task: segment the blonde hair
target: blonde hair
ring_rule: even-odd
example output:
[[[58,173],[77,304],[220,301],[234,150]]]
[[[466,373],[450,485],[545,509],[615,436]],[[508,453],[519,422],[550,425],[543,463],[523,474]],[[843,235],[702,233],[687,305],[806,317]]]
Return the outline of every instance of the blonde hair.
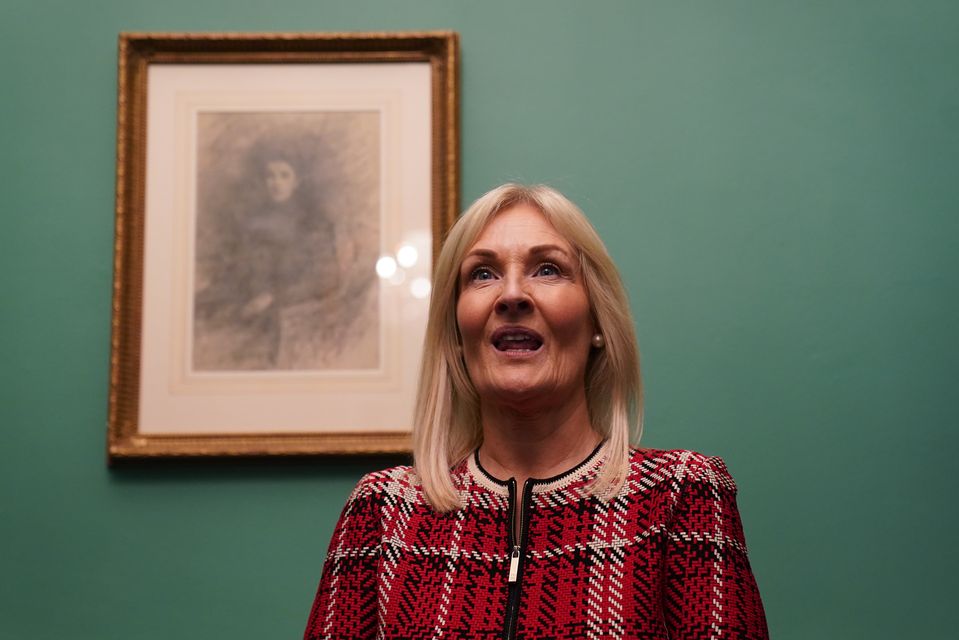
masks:
[[[559,231],[578,253],[580,268],[598,330],[605,338],[605,348],[591,350],[584,382],[591,425],[607,439],[607,453],[602,468],[590,488],[591,494],[607,499],[619,492],[628,474],[630,434],[634,430],[637,443],[642,429],[642,391],[637,343],[627,297],[619,273],[600,238],[581,210],[555,189],[542,185],[503,184],[476,200],[450,230],[436,263],[413,426],[414,463],[428,503],[443,513],[461,507],[461,499],[449,472],[482,443],[479,400],[461,356],[456,312],[460,266],[465,255],[489,223],[500,212],[519,204],[535,207]]]

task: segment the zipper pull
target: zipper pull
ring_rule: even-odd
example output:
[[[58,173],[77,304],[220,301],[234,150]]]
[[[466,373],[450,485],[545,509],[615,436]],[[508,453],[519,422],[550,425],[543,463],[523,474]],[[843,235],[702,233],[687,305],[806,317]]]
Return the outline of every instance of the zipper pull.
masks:
[[[520,546],[514,546],[510,557],[510,560],[508,582],[512,583],[516,582],[518,575],[518,571],[520,556]]]

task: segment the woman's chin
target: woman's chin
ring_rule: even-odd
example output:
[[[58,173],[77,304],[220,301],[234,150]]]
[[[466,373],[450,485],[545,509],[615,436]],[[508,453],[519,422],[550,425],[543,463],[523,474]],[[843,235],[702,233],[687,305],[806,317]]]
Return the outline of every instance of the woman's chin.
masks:
[[[558,388],[556,384],[546,381],[536,381],[521,377],[496,380],[478,390],[483,405],[520,409],[525,413],[531,410],[538,410],[542,407],[553,406],[570,400],[574,394],[570,390]]]

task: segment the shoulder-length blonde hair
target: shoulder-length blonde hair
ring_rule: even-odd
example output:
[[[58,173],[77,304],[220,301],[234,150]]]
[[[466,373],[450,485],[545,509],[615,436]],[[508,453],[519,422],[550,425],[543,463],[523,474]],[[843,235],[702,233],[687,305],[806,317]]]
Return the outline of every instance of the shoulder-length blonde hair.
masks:
[[[414,463],[427,500],[437,511],[449,511],[461,507],[461,499],[449,472],[483,442],[478,396],[462,359],[456,313],[461,260],[496,214],[521,203],[536,208],[566,239],[578,253],[580,268],[598,330],[605,338],[605,348],[592,350],[584,379],[589,414],[593,427],[608,440],[607,454],[600,473],[590,488],[591,494],[607,498],[619,492],[628,473],[630,434],[634,429],[637,442],[641,433],[642,393],[638,349],[627,296],[618,272],[598,234],[577,206],[552,187],[505,184],[487,193],[471,205],[450,230],[441,251],[435,269],[413,427]]]

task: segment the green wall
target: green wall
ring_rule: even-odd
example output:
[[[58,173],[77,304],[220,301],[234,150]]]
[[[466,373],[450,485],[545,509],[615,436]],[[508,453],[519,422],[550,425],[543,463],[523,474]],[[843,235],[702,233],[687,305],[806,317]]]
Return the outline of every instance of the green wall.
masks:
[[[301,634],[333,524],[350,487],[364,471],[396,461],[374,460],[106,469],[104,458],[112,258],[116,35],[122,30],[365,30],[456,29],[462,36],[462,184],[465,203],[505,179],[550,182],[566,192],[591,215],[622,269],[635,306],[648,398],[646,444],[693,448],[724,456],[736,478],[752,557],[774,638],[954,638],[953,606],[959,591],[955,458],[959,443],[955,406],[959,366],[959,7],[952,1],[555,2],[204,0],[54,2],[3,0],[0,10],[0,292],[0,639],[293,638]]]

